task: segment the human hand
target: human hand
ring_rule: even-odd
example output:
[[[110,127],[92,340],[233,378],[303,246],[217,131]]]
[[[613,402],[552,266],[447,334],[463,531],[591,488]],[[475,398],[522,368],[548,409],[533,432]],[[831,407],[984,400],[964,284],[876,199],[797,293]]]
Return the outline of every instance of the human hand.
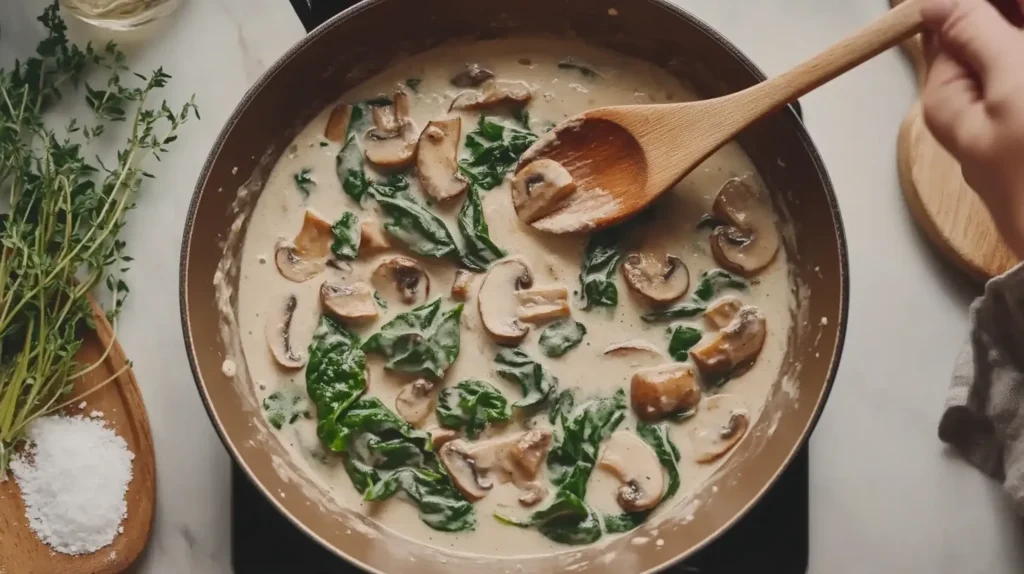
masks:
[[[921,12],[932,36],[926,40],[926,49],[931,62],[921,97],[926,123],[938,141],[960,162],[964,179],[981,197],[1010,248],[1024,258],[1024,32],[1015,26],[994,6],[985,0],[927,0]],[[1007,14],[1016,19],[1024,7],[1024,0],[1009,0]]]

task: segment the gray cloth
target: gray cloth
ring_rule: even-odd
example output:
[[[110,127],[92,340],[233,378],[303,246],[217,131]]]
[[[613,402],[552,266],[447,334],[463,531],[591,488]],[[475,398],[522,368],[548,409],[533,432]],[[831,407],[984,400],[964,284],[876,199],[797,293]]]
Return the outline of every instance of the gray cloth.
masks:
[[[1001,482],[1014,503],[1017,512],[1024,516],[1024,263],[1004,274],[989,281],[982,296],[973,302],[970,309],[970,339],[957,359],[945,408],[939,426],[939,439],[951,445],[978,468]]]

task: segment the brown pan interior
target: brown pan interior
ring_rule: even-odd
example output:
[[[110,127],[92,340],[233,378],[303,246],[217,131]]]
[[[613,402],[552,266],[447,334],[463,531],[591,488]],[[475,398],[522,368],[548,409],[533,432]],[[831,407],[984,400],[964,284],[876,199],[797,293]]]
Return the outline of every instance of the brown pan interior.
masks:
[[[233,216],[231,206],[237,191],[254,173],[266,172],[300,126],[346,90],[384,69],[394,58],[423,51],[454,39],[539,35],[574,36],[583,41],[650,61],[691,83],[704,97],[720,96],[763,80],[762,74],[727,41],[699,20],[675,7],[656,0],[620,0],[610,15],[607,4],[588,0],[524,0],[503,4],[470,0],[377,0],[361,4],[318,28],[286,54],[253,87],[226,124],[200,176],[185,229],[181,265],[182,323],[194,376],[211,418],[236,461],[289,519],[334,552],[373,570],[436,573],[483,568],[479,558],[449,556],[440,561],[435,551],[411,543],[344,512],[324,511],[308,484],[283,477],[274,465],[286,460],[270,438],[250,392],[222,374],[225,347],[219,336],[214,277]],[[713,497],[701,496],[692,517],[643,527],[633,534],[596,548],[485,565],[498,571],[547,572],[572,566],[578,572],[636,572],[658,569],[697,550],[738,519],[772,483],[806,439],[822,409],[838,364],[847,313],[848,275],[844,234],[832,188],[820,159],[801,124],[791,112],[783,110],[745,132],[739,140],[774,193],[780,212],[791,221],[792,233],[787,244],[799,306],[783,372],[763,416],[710,486],[718,487]],[[662,546],[630,544],[633,535],[661,538]]]

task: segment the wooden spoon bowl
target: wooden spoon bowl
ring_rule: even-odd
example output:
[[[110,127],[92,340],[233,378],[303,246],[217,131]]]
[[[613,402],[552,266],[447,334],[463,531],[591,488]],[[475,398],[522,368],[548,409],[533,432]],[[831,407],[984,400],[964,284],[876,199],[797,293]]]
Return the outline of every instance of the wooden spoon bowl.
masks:
[[[130,368],[125,370],[113,381],[84,398],[85,406],[80,409],[77,403],[64,410],[64,414],[89,416],[93,411],[101,412],[106,425],[123,438],[135,456],[132,465],[133,476],[126,493],[127,515],[122,525],[124,531],[117,535],[111,544],[91,554],[74,556],[57,553],[40,541],[29,527],[20,490],[12,475],[0,484],[0,573],[111,574],[124,571],[136,560],[148,541],[154,512],[156,471],[152,439],[147,414],[133,373]],[[96,330],[88,332],[76,356],[80,364],[92,364],[101,359],[108,345],[112,345],[107,356],[98,367],[75,382],[73,396],[83,393],[117,373],[127,364],[127,360],[104,313],[94,299],[90,298]]]

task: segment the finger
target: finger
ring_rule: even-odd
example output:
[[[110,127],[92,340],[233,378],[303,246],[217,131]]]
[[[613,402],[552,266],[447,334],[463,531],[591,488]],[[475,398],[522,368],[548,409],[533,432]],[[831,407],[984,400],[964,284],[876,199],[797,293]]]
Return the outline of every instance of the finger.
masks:
[[[946,52],[940,52],[934,57],[921,97],[926,125],[942,145],[953,154],[958,154],[969,145],[966,141],[967,137],[963,125],[967,118],[973,115],[973,111],[981,106],[981,94],[977,83],[968,70]]]
[[[1012,67],[1012,61],[1004,57],[1007,47],[1019,45],[1019,33],[987,0],[931,0],[922,7],[922,16],[927,26],[936,32],[941,46],[977,74],[984,86],[995,74],[1016,74]]]

